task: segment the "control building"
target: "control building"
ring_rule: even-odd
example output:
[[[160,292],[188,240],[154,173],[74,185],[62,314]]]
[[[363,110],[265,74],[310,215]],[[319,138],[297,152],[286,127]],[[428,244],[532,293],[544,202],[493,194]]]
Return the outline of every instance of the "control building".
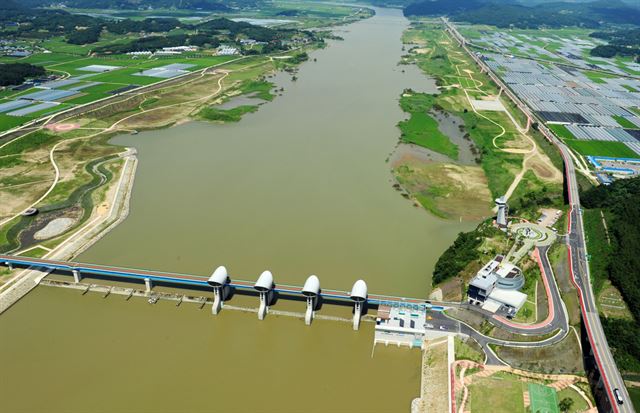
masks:
[[[505,311],[508,315],[514,315],[522,306],[526,302],[527,295],[518,291],[524,284],[524,276],[520,268],[510,263],[504,261],[504,256],[498,255],[481,269],[471,281],[467,291],[470,304],[481,305],[486,311],[496,312],[501,309]]]

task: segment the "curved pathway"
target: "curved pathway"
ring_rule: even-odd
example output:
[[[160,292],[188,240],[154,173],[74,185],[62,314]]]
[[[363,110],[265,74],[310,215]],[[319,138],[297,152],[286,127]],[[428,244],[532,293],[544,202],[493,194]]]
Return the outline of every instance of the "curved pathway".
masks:
[[[52,183],[45,193],[39,198],[27,207],[0,222],[0,226],[18,217],[27,210],[34,207],[44,200],[56,187],[60,179],[60,170],[55,160],[55,151],[62,145],[74,141],[82,139],[89,139],[105,133],[112,132],[116,129],[119,124],[131,118],[151,111],[165,109],[185,104],[194,103],[203,100],[207,100],[220,93],[223,87],[223,81],[228,75],[229,71],[222,71],[223,75],[218,80],[218,87],[216,91],[211,94],[186,102],[181,102],[174,104],[162,106],[147,110],[142,110],[117,121],[107,128],[90,135],[63,140],[54,145],[49,154],[50,162],[54,170],[54,178]],[[199,79],[205,75],[204,70],[200,77],[195,79]]]

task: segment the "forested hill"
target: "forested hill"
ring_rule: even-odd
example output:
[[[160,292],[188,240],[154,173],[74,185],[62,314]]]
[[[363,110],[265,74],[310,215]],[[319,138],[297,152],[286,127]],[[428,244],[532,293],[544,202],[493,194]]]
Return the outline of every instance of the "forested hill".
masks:
[[[606,211],[609,218],[607,224],[612,241],[612,248],[606,257],[598,258],[606,260],[606,272],[609,279],[621,292],[635,320],[630,320],[611,318],[602,319],[607,336],[616,350],[615,357],[619,366],[625,366],[625,370],[640,371],[640,327],[636,320],[640,320],[640,178],[619,180],[608,186],[600,186],[592,189],[581,195],[582,204],[586,208],[600,208]]]
[[[77,8],[104,9],[115,9],[124,10],[129,9],[166,8],[196,10],[219,11],[227,11],[235,7],[255,6],[258,0],[154,0],[21,0],[21,4],[30,7],[46,7],[63,5],[67,7]]]
[[[586,3],[554,2],[530,6],[524,5],[515,1],[503,0],[420,0],[405,7],[404,12],[406,16],[437,16],[446,15],[457,21],[463,21],[478,24],[487,24],[502,27],[536,28],[545,27],[581,26],[591,28],[601,27],[601,23],[626,24],[640,25],[640,7],[630,5],[619,0],[604,1],[600,0]]]
[[[599,45],[590,51],[591,55],[599,57],[611,58],[617,55],[622,56],[636,56],[636,61],[640,63],[640,28],[634,29],[623,29],[607,31],[600,31],[589,34],[592,37],[602,39],[608,41],[608,44],[604,45]]]

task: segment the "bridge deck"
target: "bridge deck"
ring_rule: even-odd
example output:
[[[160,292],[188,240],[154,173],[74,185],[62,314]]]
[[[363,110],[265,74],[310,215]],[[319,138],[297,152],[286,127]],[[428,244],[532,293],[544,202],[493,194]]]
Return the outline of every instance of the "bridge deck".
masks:
[[[0,255],[0,263],[8,263],[18,266],[24,266],[43,267],[54,270],[71,271],[77,270],[81,273],[141,280],[148,278],[153,281],[171,284],[210,287],[207,276],[194,275],[139,269],[126,268],[93,264],[65,261],[50,260],[38,258],[4,255]],[[368,302],[375,304],[402,305],[426,305],[425,299],[392,296],[377,294],[368,294]],[[339,300],[350,300],[349,292],[345,291],[329,289],[321,289],[321,295],[327,298]],[[284,294],[302,295],[302,287],[283,284],[276,284],[274,291]],[[231,277],[230,285],[235,288],[249,290],[254,290],[254,282],[242,280],[235,280]]]

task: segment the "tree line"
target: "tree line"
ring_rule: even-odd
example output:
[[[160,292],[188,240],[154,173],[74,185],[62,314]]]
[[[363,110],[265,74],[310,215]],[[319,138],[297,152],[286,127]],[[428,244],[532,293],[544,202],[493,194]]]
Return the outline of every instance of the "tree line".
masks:
[[[503,28],[512,27],[531,29],[546,27],[556,28],[567,26],[577,26],[591,28],[599,28],[603,23],[624,24],[633,24],[637,25],[640,21],[640,9],[632,7],[620,1],[604,1],[600,0],[587,3],[567,2],[557,2],[528,6],[506,0],[420,0],[410,4],[404,8],[405,15],[410,16],[430,15],[435,16],[446,15],[457,21],[463,21],[475,24],[487,24]]]
[[[263,27],[244,22],[237,22],[224,18],[218,18],[195,24],[185,23],[175,18],[147,18],[139,21],[130,19],[112,20],[68,13],[62,10],[28,9],[18,4],[13,0],[7,0],[0,7],[0,37],[11,38],[25,38],[44,39],[57,36],[64,36],[68,44],[89,45],[99,41],[103,32],[123,35],[134,33],[143,35],[124,43],[110,45],[94,48],[94,52],[112,54],[148,50],[153,51],[166,47],[189,45],[201,47],[216,47],[225,42],[235,42],[239,37],[252,39],[266,43],[260,50],[269,52],[287,49],[282,42],[295,36],[315,39],[313,32]],[[195,32],[197,34],[171,34],[172,30],[179,28]],[[258,49],[251,49],[252,54],[259,53]]]
[[[609,58],[616,56],[635,56],[635,61],[640,63],[640,27],[633,29],[626,29],[592,32],[589,36],[600,39],[605,40],[609,43],[605,45],[598,45],[589,52],[593,56]]]
[[[602,319],[604,329],[610,343],[615,349],[614,356],[618,364],[623,370],[640,372],[640,327],[636,320],[640,320],[640,176],[632,179],[618,180],[608,186],[600,186],[590,189],[581,195],[582,205],[587,208],[598,208],[606,210],[612,218],[607,223],[612,244],[611,251],[607,257],[603,257],[606,261],[606,274],[614,286],[619,289],[634,319],[632,320],[609,318]]]
[[[25,63],[9,63],[7,64],[0,64],[0,86],[18,85],[23,83],[26,79],[45,75],[45,70],[42,66],[38,66]]]

